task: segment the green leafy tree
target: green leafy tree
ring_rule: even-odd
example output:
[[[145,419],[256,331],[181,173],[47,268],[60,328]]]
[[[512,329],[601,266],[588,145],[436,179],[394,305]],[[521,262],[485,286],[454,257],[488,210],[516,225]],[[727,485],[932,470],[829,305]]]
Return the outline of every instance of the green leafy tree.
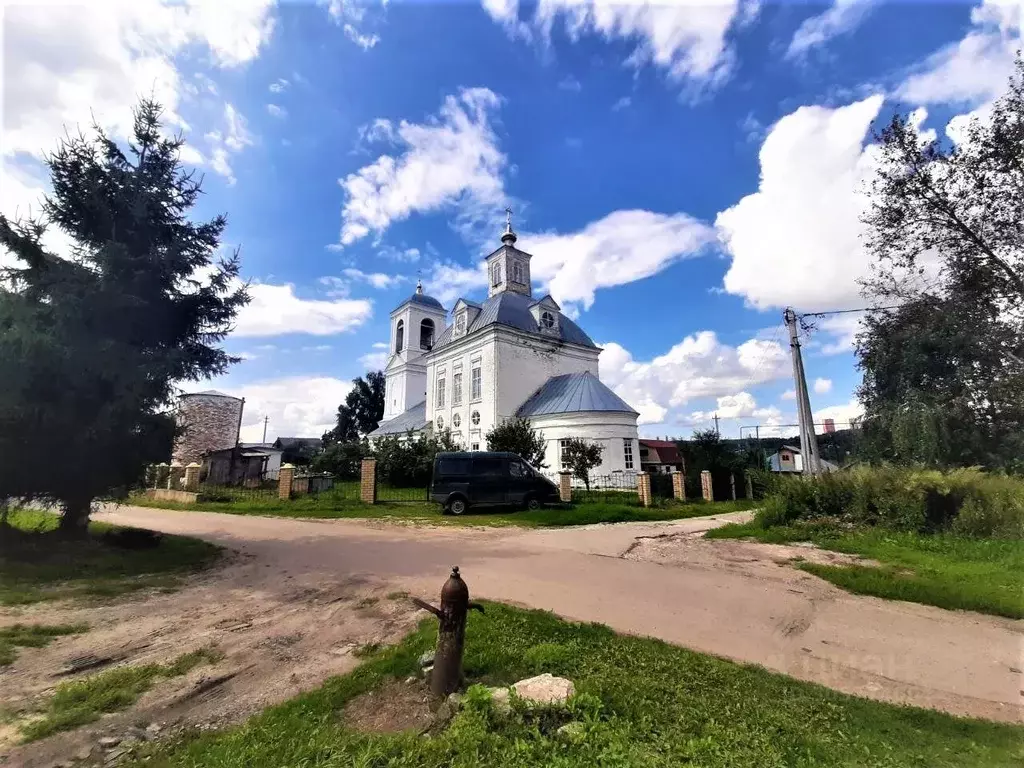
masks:
[[[370,371],[365,378],[359,377],[352,380],[353,387],[347,395],[344,403],[338,406],[336,427],[323,435],[324,444],[358,441],[361,436],[372,432],[383,418],[385,406],[385,391],[386,375],[380,371]]]
[[[166,460],[175,430],[167,414],[175,382],[204,379],[224,373],[233,359],[217,345],[229,331],[237,310],[249,300],[244,286],[238,284],[238,256],[215,262],[226,220],[223,216],[197,224],[187,217],[201,192],[201,184],[178,163],[183,140],[161,135],[160,106],[146,99],[135,110],[132,139],[126,152],[100,130],[65,139],[47,159],[53,187],[38,221],[12,221],[0,215],[0,246],[15,259],[0,279],[0,497],[39,498],[62,506],[61,530],[68,534],[83,535],[94,499],[110,496],[140,480],[146,464]],[[55,226],[74,243],[70,254],[50,252],[42,243],[47,226]]]
[[[485,435],[489,451],[502,451],[516,453],[536,469],[542,469],[547,466],[544,460],[546,445],[543,434],[534,431],[530,421],[524,418],[510,418],[495,426]]]
[[[590,485],[590,471],[599,466],[602,460],[603,446],[573,437],[562,444],[562,463],[575,477],[583,482],[589,491]]]
[[[380,481],[394,487],[426,487],[430,482],[435,457],[438,452],[460,450],[460,446],[453,439],[450,430],[445,429],[429,437],[416,434],[410,431],[405,436],[390,435],[376,440],[372,455],[377,459],[377,475]]]
[[[898,307],[869,313],[857,345],[858,362],[865,376],[858,394],[865,406],[864,449],[872,458],[909,463],[1015,466],[1024,447],[1024,62],[1019,57],[1006,94],[996,101],[988,119],[973,119],[963,125],[955,143],[945,139],[925,140],[910,117],[897,115],[879,135],[879,167],[870,188],[870,205],[863,218],[867,227],[866,246],[876,259],[872,276],[864,284],[864,294],[874,305]]]
[[[326,472],[332,474],[339,479],[356,479],[360,477],[362,459],[370,455],[371,451],[367,442],[363,441],[336,443],[329,445],[322,451],[314,456],[309,465],[311,470],[315,472]]]

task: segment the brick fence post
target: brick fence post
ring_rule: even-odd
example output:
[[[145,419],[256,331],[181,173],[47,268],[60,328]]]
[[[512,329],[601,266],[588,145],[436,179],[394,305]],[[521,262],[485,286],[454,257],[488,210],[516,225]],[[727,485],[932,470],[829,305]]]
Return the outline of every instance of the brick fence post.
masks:
[[[370,458],[364,458],[361,463],[360,496],[360,501],[369,504],[375,504],[377,496],[376,475],[376,459]]]
[[[184,490],[191,492],[197,492],[199,488],[199,481],[201,465],[195,462],[189,464],[185,467],[184,478]]]
[[[559,493],[560,501],[567,503],[572,502],[571,472],[567,471],[559,471]]]
[[[167,484],[169,469],[169,465],[165,463],[156,464],[153,488],[166,488]]]
[[[279,476],[278,496],[280,500],[289,500],[291,497],[295,471],[294,465],[290,464],[285,464],[280,467]]]
[[[650,474],[647,472],[640,472],[638,475],[638,493],[641,504],[646,507],[650,506],[652,501],[651,484]]]
[[[682,501],[686,501],[685,480],[685,476],[683,472],[676,470],[671,473],[672,479],[673,495],[675,499]]]
[[[704,500],[709,502],[713,501],[713,489],[711,472],[708,470],[703,470],[701,473],[701,477],[702,495]]]
[[[171,490],[181,490],[181,482],[183,478],[185,469],[183,465],[176,463],[172,463],[169,468],[166,487]]]

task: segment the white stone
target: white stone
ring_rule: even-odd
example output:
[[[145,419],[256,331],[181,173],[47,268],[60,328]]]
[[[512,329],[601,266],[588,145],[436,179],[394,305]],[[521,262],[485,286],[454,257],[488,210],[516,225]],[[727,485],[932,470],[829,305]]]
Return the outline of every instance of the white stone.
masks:
[[[121,742],[120,738],[113,736],[103,736],[98,741],[99,746],[103,748],[112,748],[117,746]]]
[[[564,704],[575,692],[574,684],[570,680],[554,676],[548,673],[543,674],[517,682],[512,688],[520,698],[529,703],[547,705],[557,705]]]
[[[498,714],[504,716],[510,715],[512,710],[510,689],[506,687],[495,687],[489,689],[493,709]]]

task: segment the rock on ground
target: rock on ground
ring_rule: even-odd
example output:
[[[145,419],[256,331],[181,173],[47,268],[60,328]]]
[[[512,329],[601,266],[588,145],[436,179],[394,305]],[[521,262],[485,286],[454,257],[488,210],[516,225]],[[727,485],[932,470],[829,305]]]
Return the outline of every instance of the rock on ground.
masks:
[[[508,716],[512,712],[510,690],[506,687],[495,687],[489,689],[493,709],[496,714],[503,716]]]
[[[575,692],[574,684],[570,680],[554,676],[548,673],[543,674],[517,682],[512,688],[520,698],[529,703],[547,705],[557,705],[564,704]]]

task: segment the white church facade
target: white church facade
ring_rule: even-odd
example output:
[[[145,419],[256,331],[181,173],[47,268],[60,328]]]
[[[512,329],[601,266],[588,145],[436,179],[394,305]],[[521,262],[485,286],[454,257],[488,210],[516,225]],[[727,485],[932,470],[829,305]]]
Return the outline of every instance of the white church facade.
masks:
[[[530,274],[531,255],[515,247],[516,235],[508,223],[500,247],[487,257],[488,297],[481,305],[463,298],[456,302],[450,317],[439,301],[423,293],[422,286],[391,313],[390,357],[386,369],[385,409],[383,419],[369,438],[450,430],[455,441],[468,450],[487,450],[486,433],[507,418],[525,417],[545,439],[547,471],[561,470],[561,442],[574,436],[603,446],[602,464],[593,475],[640,471],[637,412],[598,380],[598,358],[601,350],[577,324],[563,314],[551,296],[533,299]]]

